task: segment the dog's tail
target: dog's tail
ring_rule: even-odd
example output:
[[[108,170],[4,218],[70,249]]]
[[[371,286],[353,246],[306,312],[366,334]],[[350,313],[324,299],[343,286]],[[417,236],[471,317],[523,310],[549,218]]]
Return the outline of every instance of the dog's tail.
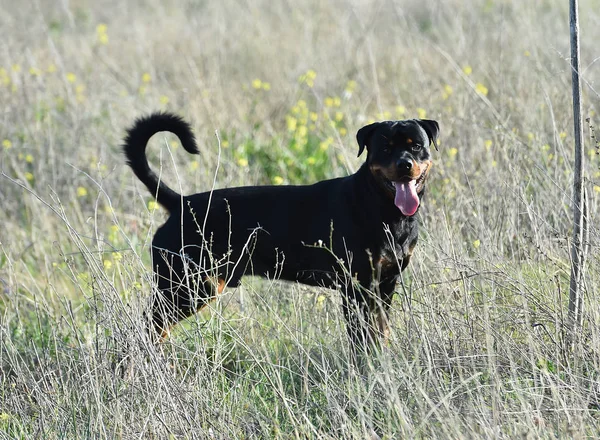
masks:
[[[133,126],[128,130],[123,149],[128,162],[135,174],[156,198],[156,200],[170,212],[179,208],[181,204],[181,195],[171,189],[150,169],[145,152],[148,141],[154,134],[164,131],[169,131],[177,136],[185,150],[192,154],[198,154],[199,152],[193,133],[189,124],[180,117],[169,113],[159,112],[137,119]]]

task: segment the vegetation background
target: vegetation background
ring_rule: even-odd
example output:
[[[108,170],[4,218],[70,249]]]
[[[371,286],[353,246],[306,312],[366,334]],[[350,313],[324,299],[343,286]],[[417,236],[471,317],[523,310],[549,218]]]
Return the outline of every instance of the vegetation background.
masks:
[[[587,127],[598,123],[600,76],[600,1],[580,0],[584,117],[591,118],[586,127],[587,189],[590,196],[590,226],[585,319],[580,350],[567,356],[565,329],[571,229],[572,130],[568,2],[555,0],[255,1],[91,0],[1,2],[0,108],[0,438],[597,438],[600,429],[599,230],[600,175],[597,143]],[[390,345],[359,375],[348,363],[348,350],[337,292],[247,278],[240,289],[225,293],[210,309],[182,324],[160,350],[147,344],[140,318],[151,291],[148,249],[151,236],[165,216],[125,164],[120,147],[125,129],[136,117],[159,109],[177,112],[194,124],[202,154],[191,157],[168,135],[157,135],[148,149],[154,169],[160,169],[167,183],[188,193],[236,185],[304,183],[351,173],[360,165],[354,135],[359,128],[372,120],[426,117],[441,122],[440,152],[434,152],[428,193],[419,214],[422,225],[420,244],[395,298]]]

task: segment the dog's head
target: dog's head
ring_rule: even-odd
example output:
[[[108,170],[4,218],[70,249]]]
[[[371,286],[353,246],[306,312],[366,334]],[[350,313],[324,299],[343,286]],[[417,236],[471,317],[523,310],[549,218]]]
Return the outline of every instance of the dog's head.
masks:
[[[420,204],[420,197],[424,190],[426,180],[432,163],[430,157],[430,144],[432,143],[437,147],[437,141],[439,133],[439,125],[435,120],[415,119],[413,120],[377,122],[360,129],[357,134],[359,149],[358,156],[367,148],[367,164],[371,172],[382,189],[387,192],[394,203],[404,216],[411,216],[415,214]]]

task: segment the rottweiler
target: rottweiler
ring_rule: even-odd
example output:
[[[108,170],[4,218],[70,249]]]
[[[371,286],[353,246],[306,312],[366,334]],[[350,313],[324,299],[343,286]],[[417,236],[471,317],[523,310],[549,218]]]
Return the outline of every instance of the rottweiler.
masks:
[[[168,187],[149,167],[145,152],[148,141],[156,133],[166,131],[176,134],[186,152],[199,153],[190,125],[175,114],[160,112],[138,119],[128,131],[123,148],[128,163],[136,175],[169,213],[169,219],[157,230],[152,243],[152,261],[157,289],[150,313],[151,333],[159,340],[165,337],[173,325],[198,311],[225,288],[238,286],[243,275],[252,275],[338,289],[342,292],[342,303],[349,337],[353,346],[369,347],[389,332],[387,315],[400,273],[408,265],[418,237],[418,222],[415,215],[420,206],[431,167],[430,144],[437,146],[440,125],[434,120],[417,119],[375,122],[357,131],[358,157],[367,149],[366,160],[355,174],[307,185],[253,186],[221,189],[185,196]]]

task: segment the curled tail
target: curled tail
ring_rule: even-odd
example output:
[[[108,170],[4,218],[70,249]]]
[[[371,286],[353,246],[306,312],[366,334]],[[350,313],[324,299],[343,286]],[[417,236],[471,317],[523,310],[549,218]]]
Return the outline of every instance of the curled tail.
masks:
[[[159,203],[171,212],[179,208],[181,203],[181,195],[174,191],[158,178],[155,172],[150,169],[145,152],[148,141],[154,134],[164,131],[169,131],[177,136],[185,150],[192,154],[198,154],[199,152],[194,136],[188,123],[180,117],[169,113],[159,112],[137,119],[133,126],[128,130],[123,149],[128,163],[138,178],[143,182]]]

